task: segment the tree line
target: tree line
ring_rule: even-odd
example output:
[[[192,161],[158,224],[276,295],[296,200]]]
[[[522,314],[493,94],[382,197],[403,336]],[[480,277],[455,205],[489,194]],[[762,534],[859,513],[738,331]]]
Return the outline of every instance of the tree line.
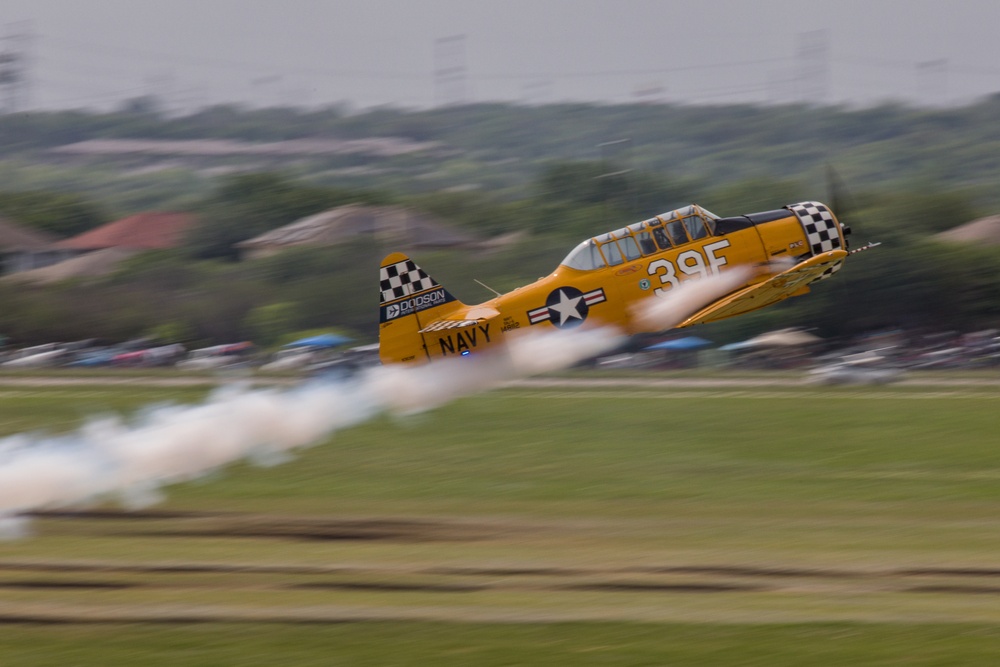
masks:
[[[809,179],[819,186],[826,163],[836,164],[848,182],[889,187],[908,185],[960,188],[975,202],[1000,206],[1000,98],[998,94],[960,108],[926,109],[890,104],[870,108],[742,105],[692,106],[677,104],[557,104],[535,107],[495,103],[422,110],[381,108],[355,113],[340,107],[312,110],[290,108],[248,109],[232,105],[211,107],[180,117],[161,114],[154,99],[132,101],[113,113],[78,111],[32,112],[0,116],[0,155],[3,161],[40,162],[56,170],[47,149],[74,142],[105,138],[181,139],[235,139],[254,142],[316,138],[352,139],[391,136],[439,143],[442,149],[432,154],[391,158],[321,157],[300,160],[301,175],[329,173],[326,184],[340,177],[334,167],[377,165],[361,184],[411,192],[466,184],[513,195],[537,179],[550,161],[610,160],[627,169],[697,179],[713,184],[739,182],[752,177]],[[172,183],[176,189],[193,187],[191,180]],[[87,180],[75,172],[72,181]]]
[[[524,236],[515,245],[488,253],[434,251],[419,259],[460,297],[472,303],[489,297],[473,278],[505,291],[548,273],[577,241],[695,201],[722,216],[775,208],[796,201],[833,197],[826,171],[834,163],[850,194],[848,216],[857,242],[883,241],[882,248],[854,257],[835,279],[818,284],[811,296],[706,329],[725,341],[777,326],[803,325],[829,335],[851,335],[879,328],[970,329],[1000,326],[999,257],[995,248],[941,244],[935,233],[1000,209],[1000,94],[962,108],[931,110],[889,104],[874,108],[562,104],[534,107],[487,103],[422,111],[382,108],[354,114],[344,107],[316,110],[213,107],[180,118],[161,114],[154,99],[135,100],[113,113],[69,111],[0,115],[0,215],[61,237],[77,234],[124,215],[150,209],[189,211],[198,219],[181,249],[138,256],[107,278],[34,288],[0,284],[0,332],[22,343],[94,337],[116,340],[153,333],[197,344],[253,338],[269,343],[289,331],[339,324],[370,340],[375,337],[374,273],[382,253],[397,249],[360,241],[343,247],[294,249],[265,260],[241,262],[235,244],[300,218],[348,202],[409,205],[485,237],[520,231]],[[348,139],[380,136],[439,142],[440,151],[392,157],[315,157],[251,168],[238,162],[165,164],[143,157],[63,163],[45,152],[53,146],[99,138],[283,140],[314,137]],[[205,175],[213,168],[229,175]]]
[[[268,258],[241,262],[234,244],[307,215],[349,202],[394,203],[415,207],[484,237],[519,231],[522,239],[509,246],[493,251],[443,250],[421,252],[418,262],[461,299],[472,304],[491,297],[475,280],[505,292],[550,272],[580,239],[611,230],[694,201],[721,215],[747,213],[818,197],[810,183],[761,177],[709,187],[699,181],[650,172],[609,169],[606,161],[552,162],[518,199],[484,191],[413,194],[327,187],[277,174],[241,174],[224,178],[190,209],[199,219],[180,249],[141,254],[127,261],[108,277],[37,287],[0,284],[0,332],[21,344],[97,337],[113,341],[146,335],[198,345],[249,339],[268,346],[290,332],[333,326],[352,332],[361,340],[374,340],[377,333],[376,270],[382,255],[399,248],[359,239],[341,246],[293,248]],[[813,328],[825,336],[851,336],[878,329],[973,330],[1000,326],[1000,249],[940,243],[935,234],[974,218],[978,213],[961,191],[938,189],[868,189],[851,192],[849,207],[837,211],[854,229],[853,242],[882,241],[883,247],[852,257],[836,278],[816,284],[813,294],[762,312],[707,326],[704,335],[725,342],[772,328],[795,325]],[[29,216],[23,222],[45,226]]]

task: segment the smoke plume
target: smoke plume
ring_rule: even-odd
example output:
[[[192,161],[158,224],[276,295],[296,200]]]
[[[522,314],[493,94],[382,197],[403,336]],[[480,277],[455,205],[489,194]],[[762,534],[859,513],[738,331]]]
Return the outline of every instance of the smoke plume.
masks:
[[[331,434],[366,421],[381,413],[409,413],[435,408],[457,398],[496,387],[518,377],[569,366],[619,343],[619,337],[603,329],[590,331],[554,332],[519,337],[502,353],[474,355],[416,367],[394,366],[375,368],[351,381],[312,383],[293,390],[268,390],[231,387],[216,391],[201,405],[152,407],[130,422],[119,417],[95,418],[73,433],[59,436],[15,435],[0,440],[0,537],[22,534],[24,526],[14,515],[34,510],[71,506],[114,496],[129,507],[158,501],[158,489],[164,485],[194,479],[238,460],[273,461],[298,449],[320,442]]]
[[[685,281],[667,291],[661,299],[645,299],[637,303],[632,315],[645,330],[667,330],[676,326],[707,305],[745,284],[754,272],[747,266],[736,266],[729,270],[706,278]]]
[[[131,507],[156,502],[161,486],[193,479],[240,460],[278,462],[296,450],[321,442],[337,431],[365,422],[380,413],[409,413],[434,408],[462,396],[490,389],[517,378],[561,369],[619,346],[625,340],[621,332],[608,328],[525,333],[511,338],[503,350],[422,365],[378,367],[347,381],[308,384],[288,391],[231,387],[217,390],[199,405],[152,407],[129,421],[120,417],[95,418],[73,433],[57,436],[15,435],[0,440],[0,537],[23,535],[26,527],[20,514],[41,509],[72,506],[113,498]],[[737,287],[747,276],[738,268],[721,276],[684,283],[662,299],[647,299],[651,304],[641,316],[665,330],[712,300]]]

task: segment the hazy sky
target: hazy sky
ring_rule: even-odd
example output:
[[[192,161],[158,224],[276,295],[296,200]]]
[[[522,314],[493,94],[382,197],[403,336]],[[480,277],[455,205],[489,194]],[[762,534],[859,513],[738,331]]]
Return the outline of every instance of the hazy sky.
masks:
[[[176,108],[223,102],[320,106],[349,100],[356,108],[387,104],[426,108],[438,102],[504,100],[538,103],[571,100],[626,102],[640,99],[710,103],[788,101],[811,97],[819,101],[867,104],[893,99],[933,104],[960,103],[1000,90],[1000,0],[459,0],[4,0],[0,6],[0,29],[6,35],[31,33],[27,43],[30,108],[109,107],[126,98],[154,92]],[[444,53],[435,59],[435,40],[456,36]],[[444,85],[435,85],[436,69],[451,72]],[[21,43],[7,38],[4,51]]]

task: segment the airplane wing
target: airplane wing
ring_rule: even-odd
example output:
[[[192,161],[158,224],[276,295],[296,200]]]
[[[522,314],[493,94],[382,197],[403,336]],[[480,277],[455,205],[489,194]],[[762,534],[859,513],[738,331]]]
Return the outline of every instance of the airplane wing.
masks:
[[[716,301],[692,315],[678,325],[677,328],[719,320],[741,314],[767,306],[792,296],[807,293],[809,284],[829,276],[838,270],[849,253],[841,249],[837,249],[816,255],[780,273],[774,275],[764,281],[742,289]]]

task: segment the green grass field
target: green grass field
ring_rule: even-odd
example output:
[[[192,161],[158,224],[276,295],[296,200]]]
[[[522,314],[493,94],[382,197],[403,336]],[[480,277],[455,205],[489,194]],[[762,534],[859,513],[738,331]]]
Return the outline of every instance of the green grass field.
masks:
[[[827,389],[792,386],[761,389],[649,389],[639,384],[622,388],[507,389],[459,401],[438,411],[405,418],[385,417],[339,434],[278,467],[235,466],[205,479],[167,489],[164,503],[129,513],[112,502],[71,512],[49,511],[34,518],[32,538],[0,544],[0,665],[103,664],[367,664],[770,665],[990,663],[1000,652],[1000,454],[997,432],[1000,391],[994,387]],[[133,411],[155,402],[200,400],[205,389],[98,386],[0,388],[0,432],[68,431],[93,414]]]

